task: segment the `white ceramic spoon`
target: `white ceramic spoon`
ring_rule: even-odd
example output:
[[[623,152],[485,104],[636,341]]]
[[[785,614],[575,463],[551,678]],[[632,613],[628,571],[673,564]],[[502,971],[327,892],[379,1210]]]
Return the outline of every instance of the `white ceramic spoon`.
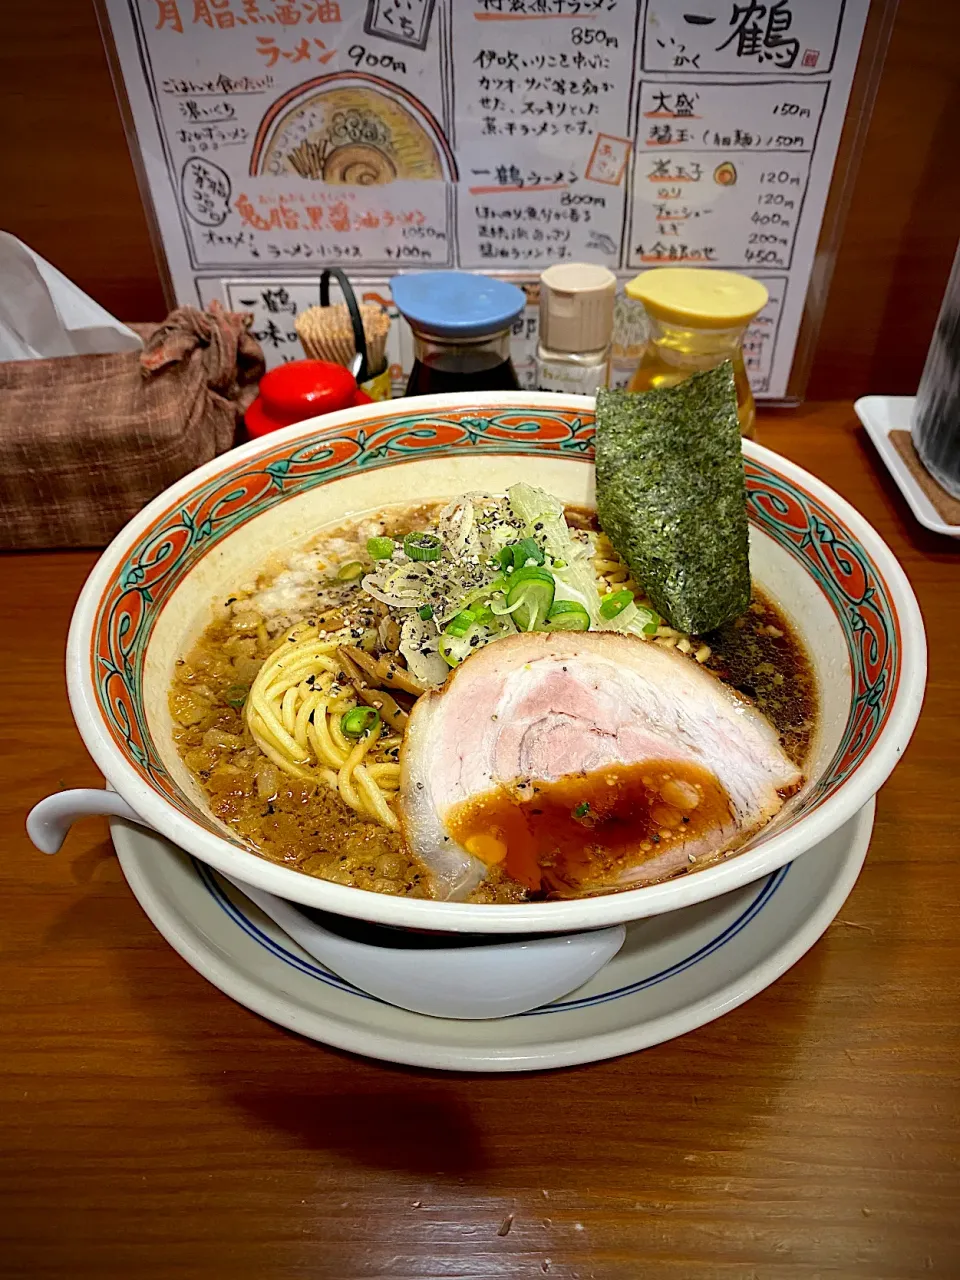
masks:
[[[326,928],[289,902],[229,877],[224,877],[307,952],[354,985],[387,1002],[418,1013],[455,1019],[484,1019],[504,1017],[548,1003],[582,986],[618,953],[625,939],[624,925],[573,935],[543,936],[507,943],[465,939],[458,946],[414,945],[411,934],[403,934],[403,945],[375,944],[357,941]],[[376,926],[378,938],[388,931]]]
[[[456,1019],[484,1019],[504,1017],[546,1004],[582,986],[612,959],[622,947],[626,934],[625,925],[559,936],[545,935],[508,942],[464,939],[455,946],[438,945],[435,939],[416,946],[415,935],[403,933],[403,945],[362,943],[326,928],[290,902],[233,878],[224,876],[306,952],[356,987],[391,1004],[423,1014]],[[56,793],[37,804],[27,818],[27,832],[36,847],[49,855],[58,851],[74,819],[102,813],[149,827],[118,794],[110,790],[78,789]],[[389,931],[378,927],[376,937],[389,937]]]

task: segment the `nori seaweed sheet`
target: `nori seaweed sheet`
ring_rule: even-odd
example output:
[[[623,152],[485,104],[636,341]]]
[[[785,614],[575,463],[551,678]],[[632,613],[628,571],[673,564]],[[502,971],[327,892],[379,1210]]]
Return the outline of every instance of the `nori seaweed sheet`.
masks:
[[[710,631],[746,611],[751,601],[746,498],[733,368],[727,361],[715,369],[696,374],[676,386],[635,393],[619,390],[600,390],[596,399],[596,473],[597,507],[600,524],[660,614],[676,629],[697,634]]]

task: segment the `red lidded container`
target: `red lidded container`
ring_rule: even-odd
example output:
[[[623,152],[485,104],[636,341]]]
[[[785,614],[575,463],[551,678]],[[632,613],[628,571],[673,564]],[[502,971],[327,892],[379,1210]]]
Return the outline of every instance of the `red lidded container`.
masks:
[[[245,413],[246,432],[250,438],[258,438],[277,429],[320,415],[371,402],[372,398],[358,387],[354,376],[340,364],[321,360],[305,359],[284,364],[268,372],[260,381],[258,394]]]

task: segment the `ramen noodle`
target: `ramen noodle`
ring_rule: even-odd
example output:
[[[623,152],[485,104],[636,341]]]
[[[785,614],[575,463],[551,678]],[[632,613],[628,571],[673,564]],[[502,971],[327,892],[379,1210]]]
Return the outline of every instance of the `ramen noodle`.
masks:
[[[404,844],[397,802],[404,734],[410,709],[426,689],[439,687],[448,671],[482,644],[525,628],[525,610],[506,603],[501,563],[520,557],[532,582],[545,579],[535,541],[548,533],[536,518],[520,528],[502,497],[470,494],[461,504],[403,504],[322,532],[307,546],[267,563],[257,577],[216,605],[214,618],[177,663],[169,698],[177,749],[214,815],[263,857],[312,875],[376,892],[430,896],[430,879]],[[786,620],[758,593],[748,615],[711,637],[689,637],[670,628],[654,611],[588,510],[561,510],[554,533],[566,539],[564,557],[553,556],[557,596],[567,596],[551,624],[534,617],[531,626],[551,628],[558,616],[569,625],[592,610],[595,624],[683,654],[751,695],[776,726],[788,755],[800,762],[814,726],[815,696],[810,669]],[[503,903],[527,899],[528,891],[495,867],[470,900]],[[481,527],[490,535],[481,555],[471,552]],[[600,609],[584,595],[586,572]]]

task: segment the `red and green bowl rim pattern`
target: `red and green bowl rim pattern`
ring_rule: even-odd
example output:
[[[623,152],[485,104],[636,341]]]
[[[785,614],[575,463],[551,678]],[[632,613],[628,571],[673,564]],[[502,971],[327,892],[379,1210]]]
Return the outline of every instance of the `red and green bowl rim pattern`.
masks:
[[[548,455],[593,461],[594,415],[565,409],[500,411],[469,407],[433,413],[402,412],[349,426],[319,427],[309,435],[281,441],[256,457],[230,464],[183,499],[167,507],[119,563],[101,597],[94,626],[91,656],[94,697],[112,739],[143,782],[157,790],[184,815],[240,848],[246,847],[200,813],[166,770],[147,726],[142,690],[145,655],[155,622],[174,591],[205,554],[245,522],[296,495],[351,474],[430,457],[457,455]],[[756,459],[745,458],[749,520],[803,564],[830,602],[845,637],[853,678],[852,703],[843,737],[827,769],[792,819],[776,828],[778,833],[832,796],[866,760],[891,716],[900,674],[902,641],[896,607],[880,571],[852,532],[812,494]]]

